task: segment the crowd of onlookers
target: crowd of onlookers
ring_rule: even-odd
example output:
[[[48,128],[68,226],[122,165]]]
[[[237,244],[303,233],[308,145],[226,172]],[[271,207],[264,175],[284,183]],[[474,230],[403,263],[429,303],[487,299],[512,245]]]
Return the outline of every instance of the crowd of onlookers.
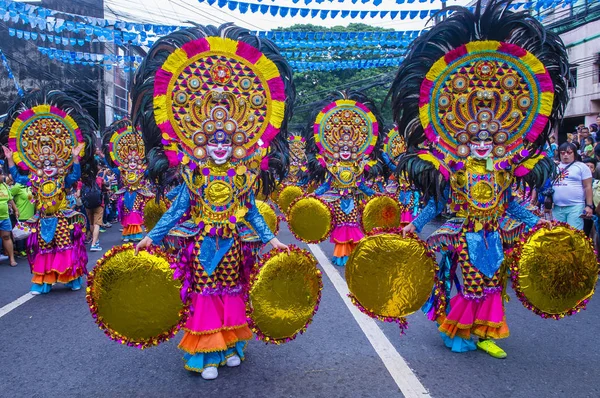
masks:
[[[567,140],[559,145],[556,144],[556,140],[553,136],[546,148],[547,154],[554,159],[557,166],[557,172],[556,176],[548,180],[545,185],[532,200],[543,209],[546,218],[564,222],[578,229],[584,230],[586,234],[596,240],[600,235],[600,167],[600,115],[598,115],[595,123],[588,126],[579,125],[574,133],[567,133]]]
[[[83,177],[66,191],[66,201],[68,207],[85,215],[87,236],[86,243],[90,245],[90,251],[102,251],[100,244],[100,233],[105,231],[118,221],[117,207],[115,193],[119,188],[119,179],[115,173],[108,165],[102,153],[99,149],[95,155],[98,166],[98,172],[95,177]],[[8,260],[11,266],[17,266],[16,257],[27,257],[26,239],[22,239],[22,235],[18,230],[19,223],[23,223],[33,217],[35,212],[35,201],[30,187],[15,182],[0,159],[0,236],[2,240],[2,254],[0,254],[0,261]]]

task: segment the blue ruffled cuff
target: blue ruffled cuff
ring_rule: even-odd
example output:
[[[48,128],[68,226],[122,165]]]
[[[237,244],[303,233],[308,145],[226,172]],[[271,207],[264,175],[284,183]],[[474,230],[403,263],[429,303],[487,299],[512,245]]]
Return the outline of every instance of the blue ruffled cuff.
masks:
[[[147,235],[147,236],[151,238],[154,244],[159,244],[173,227],[174,227],[184,214],[185,212],[189,210],[190,204],[190,198],[188,189],[183,184],[178,187],[178,194],[168,210],[163,215],[156,225]]]
[[[245,216],[245,220],[248,221],[263,243],[267,243],[275,237],[275,236],[270,229],[266,223],[263,217],[258,210],[255,204],[254,194],[250,193],[249,200],[251,204],[251,207]]]

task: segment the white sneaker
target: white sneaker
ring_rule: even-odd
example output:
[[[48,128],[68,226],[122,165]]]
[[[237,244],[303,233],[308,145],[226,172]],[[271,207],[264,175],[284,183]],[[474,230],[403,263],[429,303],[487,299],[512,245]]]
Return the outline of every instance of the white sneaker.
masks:
[[[0,261],[4,261],[9,259],[9,257],[5,255],[0,255]]]
[[[36,296],[36,295],[40,295],[42,294],[38,291],[30,291],[30,294]]]
[[[230,367],[236,367],[240,365],[241,364],[241,360],[239,356],[238,355],[234,355],[234,356],[227,358],[226,363],[227,366]]]
[[[218,376],[218,371],[216,367],[211,366],[204,369],[201,373],[201,377],[206,380],[213,380],[217,378]]]

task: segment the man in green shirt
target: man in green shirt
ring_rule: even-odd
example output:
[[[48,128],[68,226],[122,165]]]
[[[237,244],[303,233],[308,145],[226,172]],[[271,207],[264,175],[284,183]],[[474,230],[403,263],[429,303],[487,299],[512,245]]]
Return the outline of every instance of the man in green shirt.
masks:
[[[10,191],[13,197],[13,199],[18,210],[19,217],[18,218],[19,222],[23,222],[32,218],[35,212],[35,206],[32,201],[32,197],[31,187],[25,186],[19,183],[15,183],[11,188]],[[26,257],[26,240],[16,241],[16,251],[18,256]]]

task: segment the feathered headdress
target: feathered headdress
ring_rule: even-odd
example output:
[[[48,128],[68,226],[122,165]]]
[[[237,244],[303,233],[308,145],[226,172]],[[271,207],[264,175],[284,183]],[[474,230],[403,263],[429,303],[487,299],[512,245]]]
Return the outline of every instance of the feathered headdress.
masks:
[[[199,26],[174,32],[158,40],[151,49],[136,73],[132,90],[132,113],[134,125],[140,126],[148,153],[150,177],[161,185],[165,170],[182,164],[194,170],[207,160],[206,143],[232,143],[233,149],[231,161],[260,171],[263,192],[268,192],[273,188],[276,179],[283,180],[288,164],[287,125],[295,95],[291,71],[288,64],[271,41],[251,34],[248,30],[226,24],[219,27]]]
[[[340,161],[344,161],[360,163],[368,161],[367,179],[380,174],[381,170],[381,165],[378,159],[385,135],[380,134],[380,126],[383,126],[382,119],[374,101],[362,93],[357,91],[334,92],[326,99],[315,104],[312,112],[302,133],[307,142],[306,149],[311,180],[321,183],[325,179],[327,165]]]
[[[541,185],[552,171],[551,162],[546,161],[541,150],[548,138],[550,131],[562,117],[568,98],[567,88],[568,62],[565,48],[559,36],[547,30],[535,19],[526,12],[512,12],[508,10],[509,0],[490,0],[484,10],[481,0],[477,4],[474,12],[462,7],[450,7],[452,15],[415,40],[407,56],[401,65],[391,88],[394,118],[407,142],[410,154],[402,158],[398,172],[408,173],[409,177],[426,195],[438,195],[450,174],[463,166],[463,160],[470,155],[470,142],[482,143],[491,150],[490,159],[496,169],[511,169],[516,177],[525,179],[530,185]],[[418,151],[420,144],[434,149]]]
[[[94,133],[97,128],[94,121],[85,109],[71,97],[61,91],[46,87],[38,90],[31,91],[11,105],[7,112],[7,117],[1,134],[3,143],[7,142],[14,154],[14,160],[21,170],[26,170],[41,175],[42,169],[46,166],[56,167],[59,175],[66,175],[73,162],[72,149],[80,143],[85,143],[85,148],[81,155],[82,173],[95,174],[95,164],[93,156],[94,148]]]
[[[106,158],[112,166],[118,168],[124,181],[131,184],[135,183],[141,179],[146,171],[145,146],[140,132],[134,127],[129,119],[123,119],[114,122],[104,130],[102,136],[104,149]]]

